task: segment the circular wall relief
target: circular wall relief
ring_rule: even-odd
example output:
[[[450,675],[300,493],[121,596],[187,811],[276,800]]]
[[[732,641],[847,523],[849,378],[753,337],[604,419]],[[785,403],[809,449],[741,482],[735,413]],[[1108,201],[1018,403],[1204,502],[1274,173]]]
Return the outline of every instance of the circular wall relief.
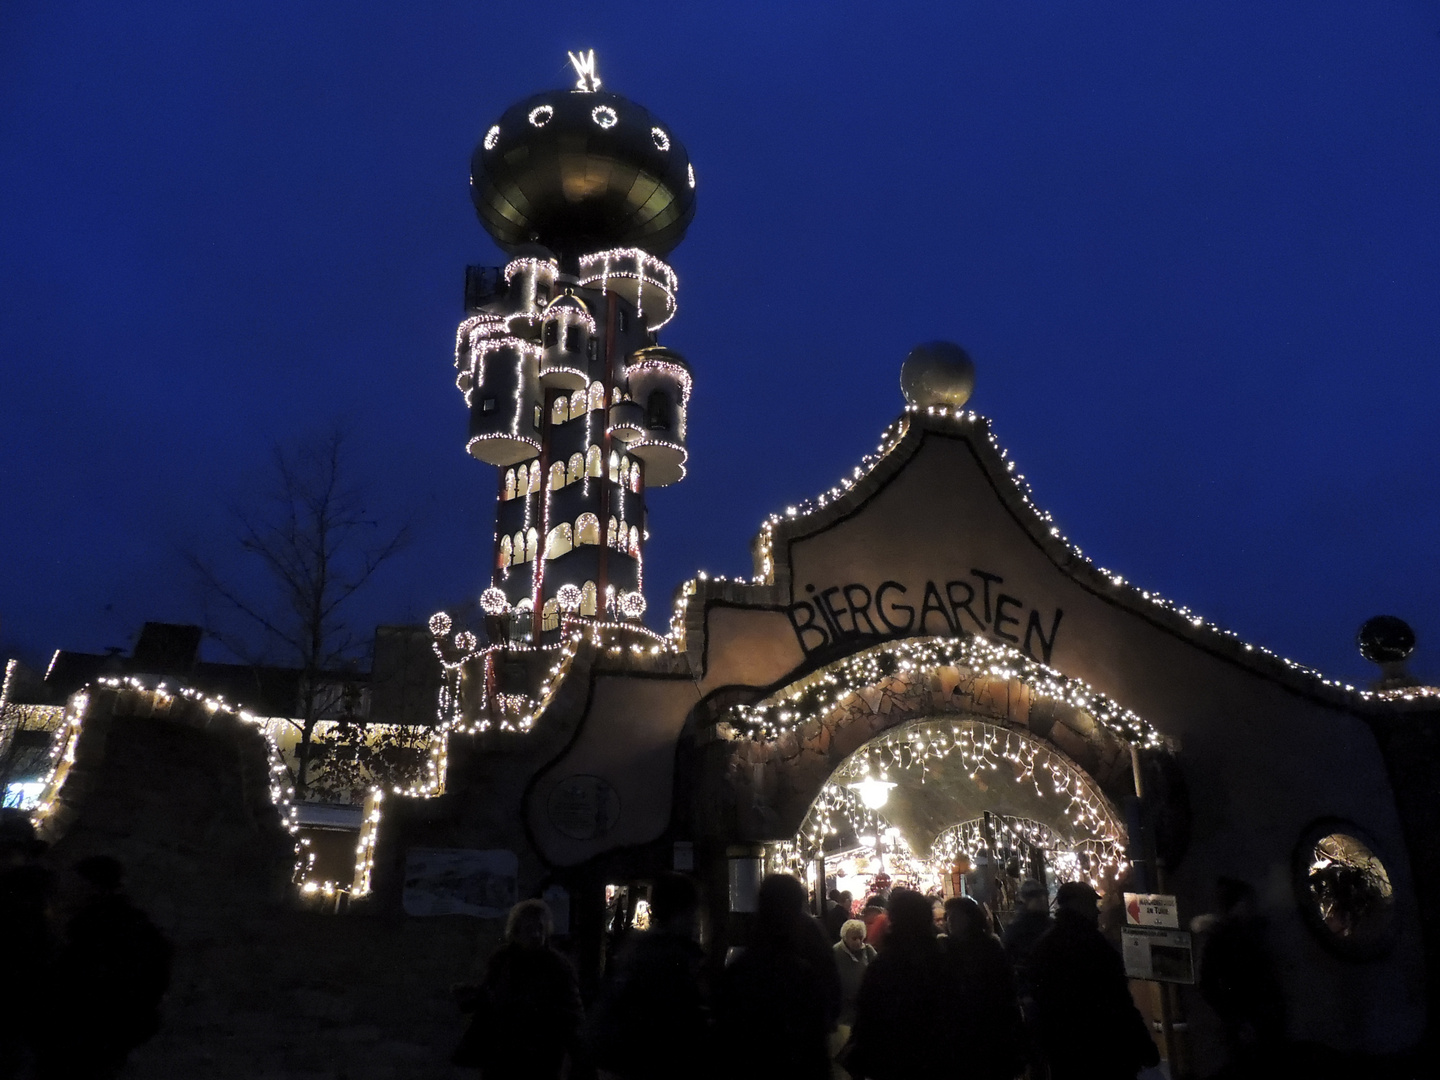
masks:
[[[547,806],[550,822],[556,830],[569,837],[580,840],[589,840],[605,836],[614,828],[620,813],[620,799],[613,787],[601,777],[584,774],[576,774],[560,780],[551,792]]]
[[[1394,891],[1388,871],[1368,836],[1354,824],[1340,819],[1317,822],[1303,834],[1296,850],[1294,868],[1297,899],[1308,924],[1328,949],[1348,959],[1369,960],[1384,954],[1392,944],[1395,930]]]

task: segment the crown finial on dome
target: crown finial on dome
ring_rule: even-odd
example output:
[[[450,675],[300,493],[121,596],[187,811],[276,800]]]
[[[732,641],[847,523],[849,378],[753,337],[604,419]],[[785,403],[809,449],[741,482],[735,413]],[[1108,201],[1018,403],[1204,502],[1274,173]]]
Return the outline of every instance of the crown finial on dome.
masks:
[[[582,92],[594,92],[602,85],[598,74],[595,54],[592,48],[582,53],[566,52],[578,78],[576,89]]]
[[[901,388],[907,403],[918,408],[941,406],[956,408],[963,406],[973,393],[975,376],[974,363],[964,349],[952,342],[934,341],[919,345],[912,349],[902,365]]]

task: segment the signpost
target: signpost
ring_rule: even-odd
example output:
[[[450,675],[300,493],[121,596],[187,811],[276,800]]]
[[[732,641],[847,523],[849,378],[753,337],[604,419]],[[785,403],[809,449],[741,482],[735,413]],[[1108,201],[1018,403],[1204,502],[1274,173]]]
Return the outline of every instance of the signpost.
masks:
[[[1178,904],[1173,895],[1124,893],[1127,925],[1122,928],[1122,951],[1127,977],[1154,981],[1191,984],[1195,981],[1191,933],[1179,929]]]

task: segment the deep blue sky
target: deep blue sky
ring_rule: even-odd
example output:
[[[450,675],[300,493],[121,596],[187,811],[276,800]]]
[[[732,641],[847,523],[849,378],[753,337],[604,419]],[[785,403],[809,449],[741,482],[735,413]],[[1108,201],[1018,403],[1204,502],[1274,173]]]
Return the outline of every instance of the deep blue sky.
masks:
[[[476,594],[487,583],[494,473],[463,454],[465,414],[450,368],[464,264],[500,261],[467,202],[468,156],[477,138],[513,99],[569,81],[565,50],[595,47],[606,87],[641,101],[685,140],[699,176],[697,221],[672,258],[681,279],[679,316],[662,337],[695,367],[690,478],[653,496],[647,590],[654,611],[693,569],[749,574],[748,542],[766,513],[827,487],[868,450],[901,407],[897,367],[913,343],[943,337],[964,343],[979,367],[975,400],[1064,530],[1099,562],[1295,659],[1351,679],[1369,678],[1352,636],[1367,615],[1391,611],[1417,628],[1419,673],[1440,679],[1440,433],[1440,5],[1432,2],[808,4],[252,3],[8,3],[0,23],[0,640],[43,660],[51,649],[127,645],[144,619],[195,619],[198,602],[178,551],[224,547],[227,507],[263,474],[270,447],[345,419],[356,433],[356,467],[373,477],[376,511],[414,519],[419,540],[354,611],[357,624],[411,620]]]

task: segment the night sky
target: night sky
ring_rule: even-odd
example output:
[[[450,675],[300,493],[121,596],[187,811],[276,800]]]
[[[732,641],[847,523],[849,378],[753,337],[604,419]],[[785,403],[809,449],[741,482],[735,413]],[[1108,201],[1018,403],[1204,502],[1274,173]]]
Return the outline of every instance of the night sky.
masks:
[[[412,522],[417,540],[354,606],[354,624],[416,621],[488,585],[495,472],[464,454],[466,415],[451,368],[464,265],[502,262],[467,201],[468,158],[477,139],[514,99],[572,82],[565,51],[594,47],[605,87],[641,102],[685,141],[698,173],[698,216],[671,260],[680,276],[679,315],[660,337],[695,368],[689,479],[652,495],[647,585],[653,621],[664,621],[670,590],[695,570],[749,575],[748,543],[766,514],[828,487],[870,449],[901,408],[898,365],[913,344],[942,337],[965,345],[979,369],[974,400],[1064,531],[1099,563],[1291,658],[1351,680],[1371,678],[1352,641],[1359,622],[1382,611],[1406,618],[1421,638],[1413,670],[1440,680],[1440,434],[1440,4],[1419,2],[814,4],[245,3],[54,4],[6,0],[0,25],[0,642],[43,664],[53,648],[128,647],[143,620],[197,621],[201,599],[181,553],[226,551],[228,507],[254,497],[273,447],[345,423],[377,517]]]

